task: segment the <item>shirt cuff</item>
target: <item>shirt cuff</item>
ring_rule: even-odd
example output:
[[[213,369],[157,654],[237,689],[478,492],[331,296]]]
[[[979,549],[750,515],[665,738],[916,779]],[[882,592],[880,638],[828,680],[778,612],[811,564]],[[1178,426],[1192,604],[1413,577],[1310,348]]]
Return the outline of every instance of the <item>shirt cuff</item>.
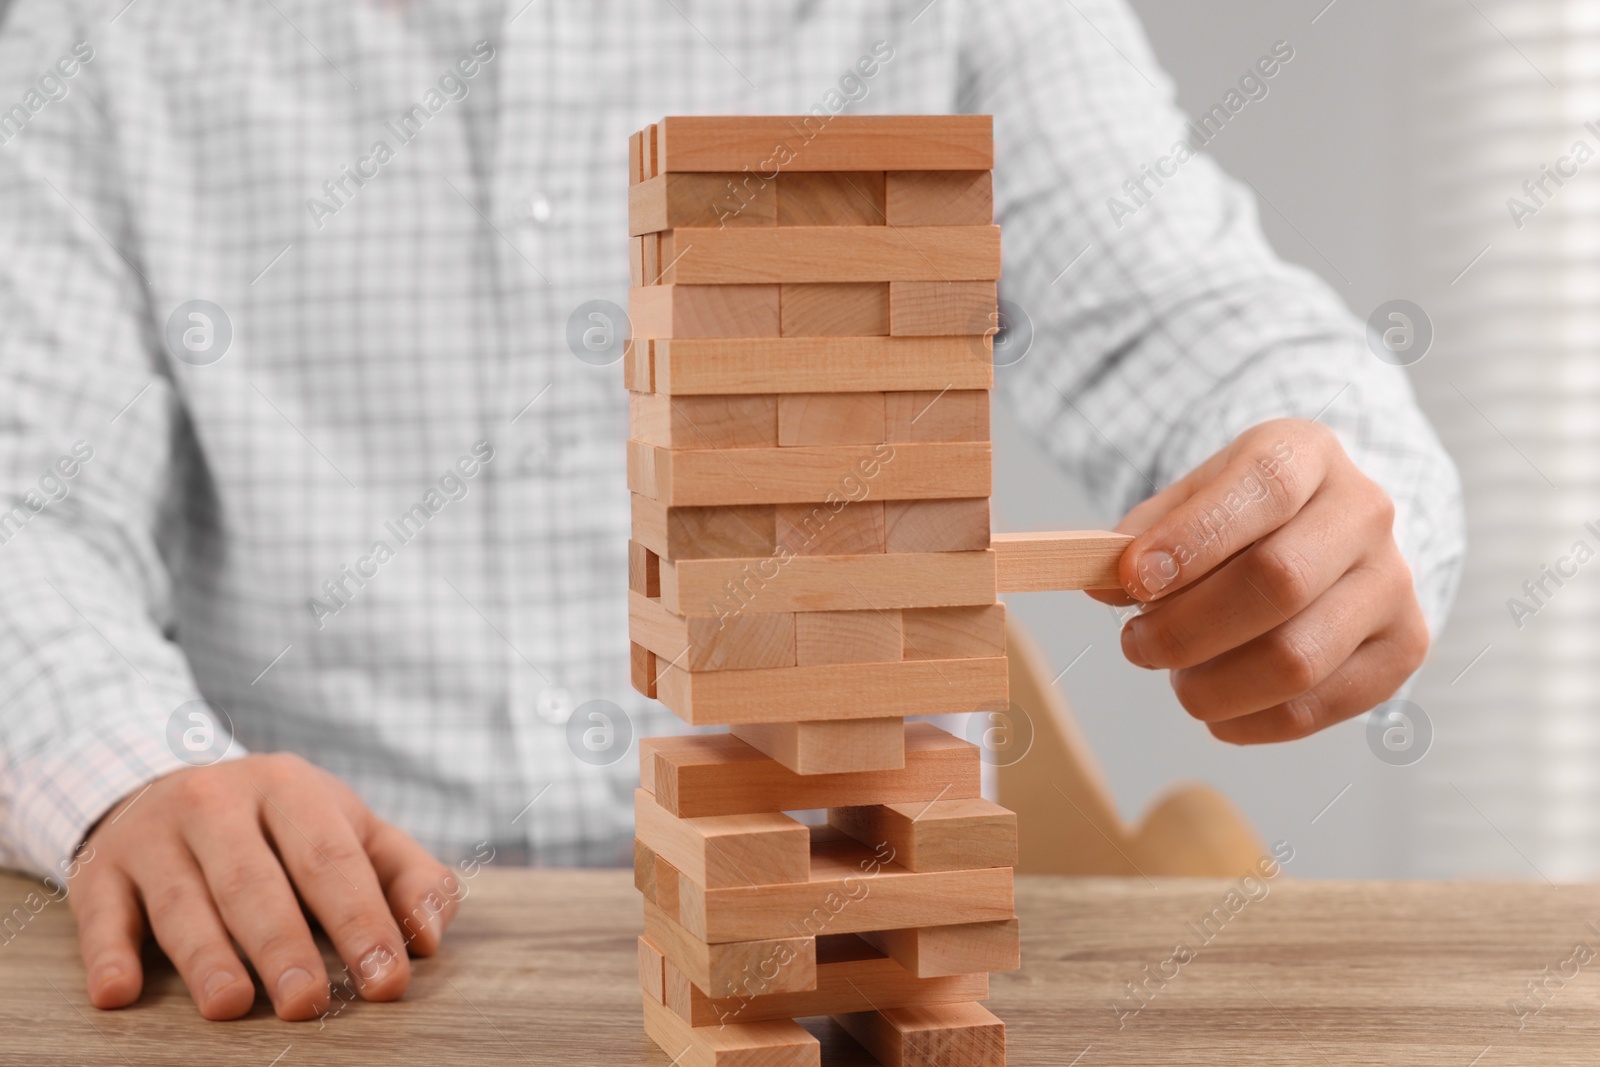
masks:
[[[13,810],[9,813],[11,854],[0,859],[34,875],[62,880],[72,871],[75,853],[92,827],[118,802],[160,777],[177,770],[240,758],[247,754],[209,707],[198,700],[191,708],[197,714],[210,714],[217,733],[206,738],[204,719],[180,722],[174,745],[168,742],[170,708],[152,707],[147,717],[90,727],[64,737],[14,764],[5,772],[10,781],[0,794],[12,798]],[[183,734],[191,726],[199,728],[200,734]]]

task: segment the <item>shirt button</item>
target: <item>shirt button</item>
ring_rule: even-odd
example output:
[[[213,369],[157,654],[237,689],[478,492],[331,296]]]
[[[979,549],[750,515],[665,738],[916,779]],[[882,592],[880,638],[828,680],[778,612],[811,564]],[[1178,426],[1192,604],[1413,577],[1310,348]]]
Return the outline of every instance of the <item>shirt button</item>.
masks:
[[[552,686],[540,692],[535,699],[534,711],[538,718],[552,725],[563,725],[570,716],[573,708],[570,695],[564,687]]]

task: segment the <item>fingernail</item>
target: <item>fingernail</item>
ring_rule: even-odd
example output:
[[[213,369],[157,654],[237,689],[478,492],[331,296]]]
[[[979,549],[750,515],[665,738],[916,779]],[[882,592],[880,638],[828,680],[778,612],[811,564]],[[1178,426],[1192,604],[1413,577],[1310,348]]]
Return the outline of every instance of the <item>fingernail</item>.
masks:
[[[309,972],[302,968],[292,967],[282,973],[277,984],[278,1000],[280,1004],[293,999],[298,993],[302,992],[311,981],[312,977]]]
[[[226,971],[216,971],[203,985],[203,999],[209,1001],[233,984],[235,976]]]
[[[386,946],[380,946],[371,951],[362,958],[358,968],[361,976],[365,981],[376,982],[391,972],[395,964],[396,954]]]
[[[1155,596],[1176,580],[1179,574],[1179,567],[1175,558],[1167,551],[1160,549],[1147,550],[1140,556],[1135,567],[1136,580],[1129,592],[1135,596]]]
[[[102,989],[115,982],[124,975],[124,969],[115,964],[110,964],[96,970],[93,982],[96,989]]]

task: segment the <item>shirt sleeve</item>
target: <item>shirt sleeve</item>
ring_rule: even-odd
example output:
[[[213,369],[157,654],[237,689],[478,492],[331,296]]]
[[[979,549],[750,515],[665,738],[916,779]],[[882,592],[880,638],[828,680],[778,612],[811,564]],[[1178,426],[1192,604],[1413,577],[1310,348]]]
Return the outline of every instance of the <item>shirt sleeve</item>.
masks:
[[[1465,544],[1459,477],[1413,395],[1404,371],[1377,359],[1367,345],[1363,326],[1320,278],[1275,256],[1261,233],[1252,189],[1226,176],[1199,147],[1271,92],[1273,78],[1260,74],[1246,85],[1219,85],[1219,108],[1191,129],[1125,0],[985,0],[969,4],[963,110],[995,115],[997,217],[1004,227],[1003,299],[1012,332],[995,383],[1032,437],[1082,481],[1098,504],[1118,514],[1193,468],[1250,426],[1278,417],[1318,418],[1336,432],[1358,467],[1386,489],[1396,504],[1395,533],[1430,625],[1436,633],[1453,598]],[[1293,46],[1282,41],[1263,49],[1277,78],[1293,76]]]
[[[114,803],[161,775],[196,761],[180,757],[189,712],[204,709],[184,656],[171,638],[175,514],[181,510],[182,455],[187,429],[172,380],[156,355],[157,338],[134,230],[118,192],[117,134],[99,87],[100,46],[65,3],[17,3],[0,31],[0,122],[0,432],[0,864],[59,877],[87,829]]]

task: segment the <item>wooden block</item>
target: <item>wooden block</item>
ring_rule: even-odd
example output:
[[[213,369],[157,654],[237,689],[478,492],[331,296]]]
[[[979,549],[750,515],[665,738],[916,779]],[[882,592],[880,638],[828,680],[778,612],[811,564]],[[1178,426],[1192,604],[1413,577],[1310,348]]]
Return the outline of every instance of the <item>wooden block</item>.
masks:
[[[654,340],[642,338],[636,341],[631,338],[624,343],[623,371],[625,388],[631,391],[646,392],[654,392]]]
[[[655,855],[643,841],[635,837],[633,844],[634,848],[634,883],[636,888],[646,900],[653,904],[657,903],[655,881]]]
[[[894,850],[896,861],[909,870],[918,872],[1015,866],[1017,851],[1017,816],[1012,812],[983,798],[905,804],[879,805],[829,809],[829,823],[872,850],[885,842]]]
[[[780,289],[780,332],[785,337],[826,336],[887,336],[890,332],[890,295],[888,283],[875,282],[817,283],[781,284]]]
[[[681,873],[664,858],[652,852],[651,856],[654,869],[653,883],[655,890],[654,904],[662,909],[663,914],[676,921],[680,913],[680,897]]]
[[[633,338],[704,338],[777,337],[780,331],[780,295],[778,285],[692,285],[649,284],[630,289],[629,315]]]
[[[682,817],[769,811],[789,811],[877,803],[922,802],[980,796],[978,747],[927,723],[906,723],[902,770],[803,776],[786,769],[774,759],[729,734],[705,734],[640,739],[641,781],[662,807]]]
[[[902,610],[903,654],[905,659],[946,659],[1006,656],[1005,607],[999,603],[981,606],[917,609]]]
[[[646,239],[642,237],[630,238],[629,247],[630,283],[631,287],[639,287],[649,284],[653,284],[654,280],[645,267],[646,245]]]
[[[630,643],[630,682],[634,689],[645,696],[654,699],[658,694],[657,678],[659,670],[655,655],[641,645]]]
[[[645,1032],[671,1061],[671,1067],[821,1067],[820,1041],[792,1019],[693,1028],[663,1004],[658,1004],[646,997],[643,1002]]]
[[[979,1003],[966,1003],[899,1008],[833,1016],[836,1022],[849,1033],[884,1067],[941,1067],[948,1064],[959,1064],[963,1067],[1005,1067],[1005,1024]]]
[[[794,615],[787,613],[743,613],[722,618],[712,615],[680,615],[667,611],[658,601],[630,590],[629,639],[656,655],[659,670],[669,664],[690,671],[710,671],[789,667],[796,665]]]
[[[641,180],[656,176],[662,172],[662,138],[659,124],[651,124],[644,132]]]
[[[834,664],[746,670],[696,672],[662,663],[657,683],[657,698],[689,725],[876,718],[891,715],[926,715],[966,713],[986,708],[1004,708],[1008,702],[1008,675],[1005,657],[983,659],[926,660],[865,664]]]
[[[640,982],[646,999],[659,1003],[665,1003],[666,973],[666,961],[659,949],[646,937],[641,935],[637,941]],[[682,974],[674,968],[674,974]]]
[[[893,228],[881,226],[807,226],[803,227],[753,227],[667,231],[663,235],[661,283],[670,284],[746,285],[768,283],[824,282],[993,281],[1000,275],[1000,234],[995,226]]]
[[[710,945],[656,905],[644,902],[644,933],[674,967],[683,972],[698,988],[717,998],[813,989],[816,985],[816,937],[789,933],[777,938]]]
[[[1064,532],[995,534],[990,541],[996,556],[998,592],[1014,592],[1121,588],[1118,566],[1123,551],[1132,539],[1131,535],[1099,531],[1072,531]]]
[[[857,502],[837,501],[833,505],[787,504],[776,505],[776,538],[779,551],[808,556],[857,555],[883,552],[885,544],[885,505],[882,501],[862,500]]]
[[[630,187],[642,180],[643,154],[642,144],[643,138],[643,131],[636,131],[629,136],[629,181]]]
[[[888,224],[898,226],[947,225],[982,225],[993,223],[993,196],[992,173],[988,170],[960,171],[901,171],[886,173],[886,214]]]
[[[880,171],[788,171],[777,176],[777,221],[779,226],[806,226],[885,225],[885,174]]]
[[[776,505],[756,505],[670,508],[647,496],[632,494],[633,537],[665,560],[759,556],[771,554],[776,548]]]
[[[991,329],[997,310],[997,291],[994,281],[927,280],[923,281],[895,281],[890,284],[890,334],[900,336],[977,335]]]
[[[665,1002],[679,1017],[697,1027],[772,1020],[919,1005],[971,1002],[988,997],[988,974],[976,974],[921,980],[858,936],[849,934],[819,936],[817,946],[817,987],[811,991],[763,994],[752,997],[712,998],[694,986],[682,972],[668,965],[663,983]]]
[[[662,242],[659,234],[648,234],[630,239],[630,247],[633,253],[634,265],[631,276],[631,284],[638,286],[653,286],[659,284],[662,262]]]
[[[676,868],[653,851],[642,839],[634,837],[634,884],[646,901],[660,909],[662,913],[676,920],[679,912],[679,884],[680,874]]]
[[[635,790],[636,833],[648,848],[694,882],[710,888],[801,882],[809,880],[809,828],[781,812],[688,818],[680,818],[661,808],[643,788]]]
[[[994,972],[1014,970],[1020,967],[1020,936],[1018,920],[1013,917],[994,921],[865,932],[859,935],[894,958],[915,975],[925,978],[979,972]]]
[[[629,396],[630,431],[633,438],[666,448],[685,449],[724,449],[778,445],[778,397],[757,395],[717,396],[684,396],[655,393],[631,392]]]
[[[850,838],[827,827],[813,827],[811,878],[808,882],[708,889],[685,877],[680,884],[680,920],[685,929],[712,944],[793,934],[851,933],[940,923],[989,921],[1013,916],[1013,879],[1010,867],[916,873],[902,868],[887,850],[877,854]]]
[[[900,390],[989,389],[993,384],[992,337],[947,337],[943,338],[787,338],[778,340],[736,341],[717,339],[680,339],[654,341],[653,384],[655,391],[677,394],[835,392]]]
[[[654,128],[659,130],[659,171],[743,171],[746,167],[758,171],[988,170],[993,167],[993,119],[986,115],[888,116],[798,115],[794,116],[666,117]]]
[[[938,391],[898,391],[885,393],[885,420],[886,440],[893,442],[962,441],[986,441],[990,439],[990,396],[987,390],[966,390],[947,389]]]
[[[862,663],[885,662],[902,658],[903,640],[900,610],[887,610],[806,612],[795,616],[796,663],[802,666],[841,663]]]
[[[670,450],[641,441],[628,442],[628,488],[670,506],[719,506],[744,504],[827,503],[866,496],[884,500],[934,499],[988,497],[991,492],[991,446],[985,442],[938,442],[892,445],[878,444],[707,450]]]
[[[827,446],[883,442],[885,438],[885,407],[883,394],[866,392],[787,394],[777,396],[778,443],[784,447],[810,445]]]
[[[780,564],[775,560],[687,560],[662,563],[662,603],[668,610],[684,614],[710,614],[892,609],[987,604],[994,602],[994,565],[992,552],[940,552],[817,557],[795,556]]]
[[[756,175],[725,173],[671,173],[644,180],[629,189],[629,235],[640,235],[678,228],[736,226],[773,226],[777,220],[776,183]]]
[[[902,769],[905,763],[903,718],[893,717],[876,719],[735,724],[729,728],[732,735],[775,759],[789,770],[802,775],[828,774]]]
[[[987,497],[956,500],[926,501],[890,501],[885,503],[885,552],[896,553],[976,551],[990,547],[990,503]]]
[[[648,598],[658,598],[660,594],[660,557],[640,542],[629,540],[629,587],[632,592]]]

